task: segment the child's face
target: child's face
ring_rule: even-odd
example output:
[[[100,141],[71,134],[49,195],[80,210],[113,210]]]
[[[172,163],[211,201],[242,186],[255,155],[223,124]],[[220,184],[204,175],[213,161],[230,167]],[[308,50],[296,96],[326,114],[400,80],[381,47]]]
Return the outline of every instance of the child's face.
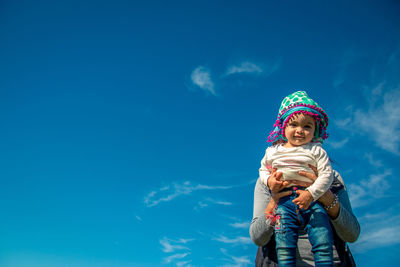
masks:
[[[303,145],[309,143],[313,139],[315,130],[315,120],[313,117],[300,113],[295,115],[290,119],[285,128],[285,135],[288,141],[285,145],[287,147],[294,147]]]

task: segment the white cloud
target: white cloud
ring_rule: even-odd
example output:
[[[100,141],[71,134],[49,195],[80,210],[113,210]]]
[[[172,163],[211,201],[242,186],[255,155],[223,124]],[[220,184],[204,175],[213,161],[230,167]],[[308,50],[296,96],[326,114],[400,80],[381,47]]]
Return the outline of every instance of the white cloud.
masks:
[[[216,201],[212,203],[214,203],[220,205],[228,206],[233,205],[233,203],[226,201]]]
[[[173,183],[172,185],[163,187],[158,190],[150,192],[144,199],[144,202],[148,208],[149,207],[155,206],[163,202],[168,202],[180,196],[185,195],[190,195],[192,192],[202,190],[223,190],[232,188],[234,186],[212,186],[199,184],[193,185],[188,181],[181,183]]]
[[[189,250],[189,248],[182,245],[180,244],[185,244],[191,241],[193,241],[193,239],[181,239],[175,240],[164,237],[164,238],[159,241],[162,246],[162,251],[166,253],[173,252],[174,252],[177,250]]]
[[[346,138],[340,141],[336,141],[328,140],[327,143],[329,145],[333,148],[336,149],[338,149],[343,147],[348,143],[349,139],[350,138]]]
[[[246,221],[247,222],[242,222],[230,223],[229,225],[233,227],[234,228],[245,229],[249,229],[250,225],[250,222]]]
[[[197,211],[199,211],[201,209],[209,206],[209,204],[202,202],[204,201],[199,201],[197,205],[197,207],[196,205],[193,209]]]
[[[165,258],[164,257],[164,262],[169,263],[170,263],[176,260],[184,258],[191,253],[177,253],[179,254],[174,254],[169,256]]]
[[[202,66],[198,66],[191,74],[191,79],[193,83],[194,84],[204,90],[212,94],[212,95],[216,95],[216,94],[213,81],[212,82],[210,70]]]
[[[229,75],[239,73],[262,73],[263,71],[263,69],[259,66],[251,62],[245,61],[247,62],[243,62],[239,65],[233,65],[227,68],[226,75]]]
[[[349,126],[351,122],[351,118],[346,118],[344,119],[336,119],[335,121],[335,125],[341,128],[344,128]]]
[[[355,111],[354,116],[353,123],[356,128],[369,135],[380,148],[398,155],[400,155],[399,151],[400,131],[400,88],[387,92],[382,95],[382,89],[378,87],[372,90],[368,110],[359,109]]]
[[[194,241],[194,239],[182,239],[184,238],[176,239],[170,239],[166,237],[164,237],[159,241],[162,246],[162,251],[166,253],[176,253],[166,257],[163,259],[165,263],[172,263],[172,262],[177,266],[184,266],[188,267],[192,265],[188,264],[192,261],[190,260],[184,259],[186,260],[180,261],[180,260],[191,254],[188,250],[190,250],[187,246],[183,246],[186,244],[192,241]],[[175,252],[182,250],[184,250],[188,251],[189,252],[177,253]]]
[[[358,244],[357,244],[359,249],[362,248],[366,249],[371,248],[396,244],[400,244],[400,226],[398,225],[394,225],[390,226],[381,227],[378,229],[374,229],[374,231],[369,231],[367,235],[365,234],[358,240]],[[375,240],[372,243],[371,240]]]
[[[270,64],[261,64],[263,65],[253,63],[248,61],[245,61],[237,65],[232,65],[228,67],[225,73],[225,76],[236,74],[246,73],[257,74],[261,74],[261,73],[268,76],[280,69],[282,63],[281,59],[280,59]]]
[[[387,177],[392,174],[391,170],[386,170],[380,174],[374,174],[370,175],[369,179],[365,179],[361,180],[358,184],[349,184],[350,198],[353,207],[355,208],[367,205],[373,202],[377,199],[385,197],[385,192],[387,192],[390,187]]]
[[[221,266],[225,267],[241,267],[254,264],[250,261],[250,260],[248,256],[246,256],[236,257],[229,254],[226,249],[222,248],[220,249],[223,254],[229,258],[224,259],[230,263],[228,263]]]
[[[355,244],[351,246],[353,251],[356,253],[362,253],[366,251],[375,249],[380,247],[391,246],[398,244],[400,244],[400,226],[399,224],[400,216],[397,211],[399,207],[387,207],[388,211],[372,214],[367,214],[359,219],[362,226],[362,231],[360,237]]]
[[[181,267],[181,266],[185,266],[188,267],[193,265],[188,264],[192,261],[190,260],[188,261],[184,261],[178,262],[180,261],[176,262],[176,266]]]
[[[135,216],[138,221],[142,221],[142,218],[139,216],[137,215]]]
[[[381,160],[377,160],[373,157],[372,153],[366,153],[364,157],[368,159],[370,165],[377,167],[382,167],[383,165],[382,161]]]
[[[220,242],[227,244],[243,245],[244,244],[252,244],[252,242],[250,238],[248,237],[240,236],[233,238],[229,238],[225,236],[220,236],[218,237],[214,237],[213,239]]]
[[[350,115],[350,117],[343,120],[337,120],[335,124],[339,127],[343,128],[355,134],[366,134],[379,148],[400,156],[399,146],[400,142],[400,86],[393,90],[387,90],[382,82],[381,84],[369,90],[369,94],[366,98],[367,102],[367,106],[362,108],[348,108]]]
[[[279,59],[271,64],[263,64],[261,65],[253,63],[254,62],[245,61],[237,65],[233,65],[229,66],[223,75],[219,77],[220,80],[230,75],[246,73],[267,75],[268,76],[277,71],[281,66],[282,61],[283,60]],[[190,77],[193,84],[203,90],[217,97],[217,93],[215,89],[215,82],[213,81],[210,69],[203,66],[199,66],[193,70]]]
[[[210,198],[206,198],[201,201],[199,201],[197,205],[193,208],[194,210],[198,211],[203,208],[208,207],[212,204],[218,205],[229,206],[233,205],[233,203],[226,201],[217,200]]]

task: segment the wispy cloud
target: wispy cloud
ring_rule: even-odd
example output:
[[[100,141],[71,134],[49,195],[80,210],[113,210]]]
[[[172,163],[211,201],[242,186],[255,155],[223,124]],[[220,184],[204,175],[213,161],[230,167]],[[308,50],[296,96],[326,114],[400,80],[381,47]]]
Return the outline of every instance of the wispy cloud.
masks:
[[[280,69],[282,62],[281,58],[269,64],[258,64],[248,61],[244,61],[238,64],[228,66],[225,72],[215,81],[213,79],[211,74],[211,70],[203,66],[199,66],[194,69],[190,75],[192,83],[197,87],[212,95],[217,96],[218,95],[215,88],[218,83],[228,76],[236,74],[254,74],[258,75],[261,74],[264,76],[268,76]]]
[[[250,222],[246,221],[247,222],[242,222],[230,223],[229,225],[233,227],[234,228],[245,229],[249,229],[250,225]]]
[[[370,165],[377,167],[382,167],[383,165],[382,161],[381,160],[377,160],[373,155],[372,153],[366,153],[365,156],[365,158],[367,158]]]
[[[173,252],[174,252],[177,250],[189,250],[189,248],[185,246],[182,245],[194,240],[195,239],[181,239],[175,240],[164,237],[164,238],[159,241],[162,246],[162,251],[166,253]]]
[[[226,249],[222,248],[221,247],[221,251],[227,258],[224,259],[228,262],[230,262],[221,266],[226,267],[241,267],[251,265],[252,263],[249,258],[250,257],[246,256],[236,257],[229,254]]]
[[[228,201],[224,201],[212,200],[212,203],[225,206],[229,206],[233,205],[233,203]]]
[[[197,206],[194,207],[195,210],[199,210],[203,208],[207,207],[211,204],[218,205],[226,206],[230,206],[234,203],[227,201],[216,200],[212,198],[206,198],[203,200],[198,202]]]
[[[379,97],[384,103],[378,104],[376,100],[371,100],[370,105],[368,110],[358,109],[354,115],[354,124],[365,133],[370,135],[377,145],[383,149],[393,153],[399,155],[400,127],[400,88],[383,94],[379,92],[372,93],[372,97]]]
[[[355,113],[353,122],[355,126],[373,139],[378,146],[385,150],[393,153],[399,155],[400,127],[400,88],[381,94],[381,91],[373,91],[371,95],[370,105],[368,110],[357,109]]]
[[[337,119],[334,121],[335,125],[341,128],[344,128],[350,125],[352,119],[350,118],[345,118],[343,119]],[[348,108],[351,109],[351,107]]]
[[[237,65],[233,65],[229,66],[226,72],[226,75],[230,75],[238,73],[254,73],[258,74],[263,72],[263,68],[262,70],[261,66],[257,65],[254,63],[246,61],[247,62],[242,62],[241,64]]]
[[[180,267],[184,266],[186,267],[190,267],[193,265],[189,264],[193,261],[189,260],[187,261],[180,261],[176,262],[176,266]]]
[[[180,253],[174,254],[164,258],[164,262],[169,263],[170,263],[176,260],[184,258],[191,253],[189,253],[189,252],[187,253]]]
[[[194,84],[203,90],[214,95],[216,95],[215,86],[214,88],[214,83],[211,78],[211,74],[210,70],[202,66],[200,66],[193,70],[191,74],[191,79],[193,83]]]
[[[192,253],[190,251],[190,248],[185,245],[186,244],[195,240],[193,239],[182,239],[184,238],[176,239],[170,239],[166,237],[164,237],[159,241],[162,246],[161,250],[165,253],[173,253],[168,256],[164,257],[163,261],[166,263],[172,263],[172,262],[177,266],[185,266],[187,267],[191,265],[189,263],[192,261],[187,259],[181,261],[181,259],[185,258]],[[183,250],[187,252],[178,252]]]
[[[367,135],[376,145],[382,149],[397,155],[400,155],[399,145],[400,143],[400,87],[391,90],[387,88],[383,82],[377,86],[369,90],[369,94],[366,96],[367,106],[362,108],[349,107],[348,109],[350,114],[349,118],[337,121],[335,125],[354,133]]]
[[[197,211],[198,211],[209,206],[209,204],[205,202],[201,201],[199,201],[195,207],[193,209]]]
[[[220,235],[222,236],[214,237],[213,239],[219,242],[221,242],[227,244],[243,245],[246,244],[252,244],[252,242],[250,238],[249,237],[241,236],[236,237],[232,238],[229,238],[225,236]]]
[[[346,138],[340,141],[336,141],[330,140],[326,143],[330,146],[335,149],[338,149],[343,147],[348,143],[349,139],[350,138]]]
[[[389,209],[387,211],[378,213],[370,214],[365,215],[359,219],[363,227],[360,237],[357,242],[351,247],[355,253],[360,253],[378,248],[378,247],[391,246],[398,244],[400,244],[400,226],[399,224],[400,216],[397,211],[399,207],[386,207]]]
[[[385,170],[383,173],[370,175],[369,179],[362,179],[359,183],[355,184],[350,184],[349,189],[351,193],[350,198],[352,205],[355,208],[367,205],[377,199],[385,197],[385,192],[387,192],[390,187],[387,177],[392,174],[392,170]]]
[[[234,186],[212,186],[199,184],[195,185],[188,181],[181,183],[174,183],[151,192],[144,198],[144,202],[147,207],[155,206],[163,202],[168,202],[180,196],[185,195],[189,195],[195,191],[204,190],[223,190],[230,189]]]
[[[269,76],[270,75],[280,69],[282,63],[281,59],[275,61],[270,64],[257,64],[249,61],[245,61],[241,63],[236,65],[229,65],[225,73],[225,76],[236,74],[248,73],[251,74],[261,74]]]

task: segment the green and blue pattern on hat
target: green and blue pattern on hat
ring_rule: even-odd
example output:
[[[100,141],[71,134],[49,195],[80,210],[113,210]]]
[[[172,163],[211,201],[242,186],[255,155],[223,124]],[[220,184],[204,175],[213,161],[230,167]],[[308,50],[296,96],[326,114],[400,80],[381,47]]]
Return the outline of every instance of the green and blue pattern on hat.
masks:
[[[323,142],[328,136],[326,131],[328,124],[328,117],[324,110],[312,99],[308,95],[305,91],[297,91],[284,98],[279,109],[278,117],[274,125],[274,130],[270,134],[268,138],[268,142],[275,142],[279,140],[287,141],[287,140],[284,134],[284,130],[289,119],[295,114],[302,113],[311,116],[315,118],[316,124],[315,134],[313,140],[315,142]]]

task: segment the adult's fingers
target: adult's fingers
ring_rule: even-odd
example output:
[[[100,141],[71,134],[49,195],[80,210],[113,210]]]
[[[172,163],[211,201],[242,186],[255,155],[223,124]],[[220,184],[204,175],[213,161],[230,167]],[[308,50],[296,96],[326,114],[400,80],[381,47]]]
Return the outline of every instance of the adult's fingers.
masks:
[[[277,181],[281,181],[282,176],[282,172],[275,172],[275,178]]]
[[[316,167],[310,164],[307,165],[312,169],[316,176],[318,176],[318,171]]]
[[[310,180],[315,181],[317,178],[317,176],[313,173],[303,171],[299,171],[298,174],[307,178],[312,179]]]
[[[283,191],[285,192],[281,192],[276,195],[279,197],[279,199],[283,197],[288,196],[292,194],[292,191]]]
[[[277,204],[281,198],[287,196],[288,196],[293,192],[291,191],[283,191],[285,192],[281,192],[273,193],[273,199],[274,199]]]

